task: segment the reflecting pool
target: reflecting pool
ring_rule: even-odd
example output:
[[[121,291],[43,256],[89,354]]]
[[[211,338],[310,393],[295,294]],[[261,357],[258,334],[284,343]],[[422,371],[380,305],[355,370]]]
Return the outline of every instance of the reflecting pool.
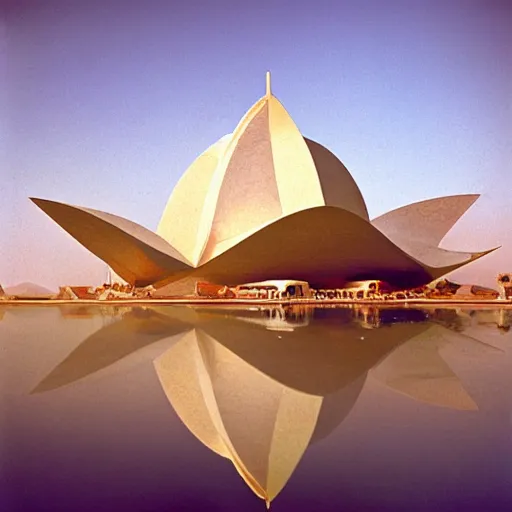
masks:
[[[8,512],[33,511],[262,511],[266,505],[277,511],[399,511],[512,510],[512,310],[345,307],[129,307],[69,305],[23,306],[1,305],[0,310],[0,510]]]

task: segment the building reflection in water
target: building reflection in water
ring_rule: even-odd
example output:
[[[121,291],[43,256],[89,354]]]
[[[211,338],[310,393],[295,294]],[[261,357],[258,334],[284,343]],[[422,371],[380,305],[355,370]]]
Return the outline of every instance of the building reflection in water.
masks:
[[[159,340],[167,340],[165,347],[151,357],[160,382],[169,402],[189,431],[214,452],[229,459],[249,487],[269,505],[287,483],[309,445],[329,435],[348,416],[370,376],[394,391],[429,404],[460,410],[476,410],[478,405],[465,389],[463,383],[443,358],[443,349],[449,345],[469,354],[473,351],[500,350],[466,335],[463,330],[477,322],[496,326],[503,330],[510,325],[510,311],[468,313],[462,310],[381,309],[370,307],[324,309],[295,306],[291,307],[223,308],[157,307],[149,309],[135,308],[118,312],[113,320],[90,336],[37,385],[33,392],[47,392],[86,377],[138,351],[148,350]],[[90,314],[98,313],[91,307]]]

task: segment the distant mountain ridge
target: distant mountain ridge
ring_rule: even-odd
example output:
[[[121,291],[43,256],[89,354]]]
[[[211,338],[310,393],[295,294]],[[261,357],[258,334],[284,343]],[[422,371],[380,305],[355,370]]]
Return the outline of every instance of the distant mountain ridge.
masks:
[[[8,287],[4,289],[6,295],[23,296],[43,296],[54,295],[57,293],[42,286],[29,282],[24,282],[14,286]]]

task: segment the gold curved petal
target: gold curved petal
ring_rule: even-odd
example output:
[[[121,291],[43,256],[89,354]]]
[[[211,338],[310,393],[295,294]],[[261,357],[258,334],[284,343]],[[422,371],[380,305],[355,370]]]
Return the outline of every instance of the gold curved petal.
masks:
[[[279,218],[282,212],[272,159],[272,151],[269,128],[269,103],[265,97],[253,106],[238,125],[211,182],[209,194],[205,202],[202,221],[203,231],[208,233],[201,261],[205,261],[217,253],[216,246],[246,233],[252,232],[262,225]],[[202,240],[206,237],[201,235]]]
[[[289,215],[301,210],[325,205],[324,197],[317,168],[313,158],[304,139],[294,122],[281,103],[272,95],[269,99],[269,128],[272,146],[272,155],[283,215]]]
[[[171,274],[191,268],[189,262],[173,247],[155,233],[133,222],[118,216],[100,211],[37,198],[30,198],[33,202],[74,238],[90,251],[104,261],[120,276],[129,283],[141,286],[153,283]]]
[[[307,281],[314,287],[341,287],[348,281],[367,279],[381,279],[399,287],[411,287],[425,284],[488,253],[456,253],[428,247],[431,265],[423,262],[396,245],[371,224],[354,214],[339,208],[325,206],[302,211],[283,218],[263,228],[224,253],[191,272],[191,276],[196,275],[213,282],[232,284],[261,281],[267,279],[286,279],[293,275],[295,279]]]
[[[210,189],[215,170],[231,138],[231,134],[225,136],[212,145],[195,160],[186,171],[176,185],[165,208],[157,229],[157,233],[185,256],[188,261],[196,263],[197,253],[205,243],[199,239],[200,225],[202,221],[204,203]]]
[[[398,248],[370,224],[352,213],[333,207],[322,207],[299,212],[281,219],[255,233],[227,251],[190,273],[214,282],[233,284],[271,279],[286,279],[290,277],[307,281],[314,287],[339,287],[348,281],[358,278],[376,278],[398,283],[404,282],[423,283],[432,280],[424,268]]]
[[[341,208],[353,213],[364,219],[369,221],[368,211],[363,197],[355,181],[348,170],[338,158],[330,151],[319,143],[307,138],[304,138],[312,157],[319,176],[324,200],[326,206],[333,206]]]
[[[411,239],[419,239],[425,244],[437,247],[443,238],[459,219],[476,201],[480,197],[479,194],[463,194],[435,198],[410,204],[388,212],[372,220],[372,224],[389,238],[401,246]]]

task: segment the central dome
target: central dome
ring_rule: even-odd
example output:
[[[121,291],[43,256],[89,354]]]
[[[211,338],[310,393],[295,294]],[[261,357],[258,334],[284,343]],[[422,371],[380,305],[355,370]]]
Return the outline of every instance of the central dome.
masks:
[[[266,95],[253,105],[239,123],[233,133],[225,136],[211,146],[195,160],[178,182],[170,197],[156,232],[195,265],[204,263],[224,252],[263,227],[281,218],[305,209],[321,206],[335,206],[351,212],[368,221],[368,213],[363,197],[351,175],[338,158],[322,145],[304,137],[282,105],[271,92],[268,74]]]

